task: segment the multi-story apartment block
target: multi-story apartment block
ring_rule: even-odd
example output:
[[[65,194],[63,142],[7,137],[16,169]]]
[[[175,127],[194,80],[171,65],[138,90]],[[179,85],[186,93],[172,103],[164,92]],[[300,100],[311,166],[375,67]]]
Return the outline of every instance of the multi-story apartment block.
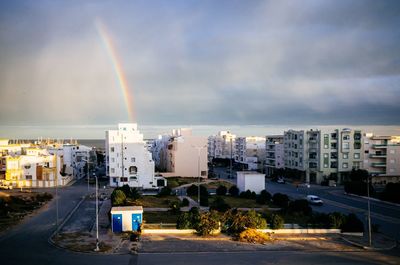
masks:
[[[266,143],[265,141],[265,137],[260,137],[252,136],[250,137],[236,137],[235,142],[234,148],[235,152],[234,158],[236,163],[238,163],[242,165],[244,169],[251,170],[257,170],[264,171],[265,155],[265,147]]]
[[[385,184],[391,182],[400,182],[400,144],[399,137],[393,136],[378,136],[371,133],[364,134],[364,167],[372,176],[372,182],[374,183]]]
[[[151,153],[147,150],[146,145],[143,139],[143,135],[139,132],[135,123],[122,123],[118,125],[118,130],[112,130],[106,131],[106,140],[105,144],[106,150],[106,172],[110,179],[110,186],[115,187],[127,184],[131,187],[135,187],[145,189],[154,189],[166,185],[166,180],[161,177],[155,177],[154,172],[154,162],[152,159]]]
[[[272,176],[272,175],[276,169],[283,168],[285,167],[284,160],[284,151],[283,142],[284,136],[282,135],[269,135],[271,136],[266,136],[266,154],[265,167],[266,175],[268,176]]]
[[[0,182],[6,185],[9,185],[20,188],[32,188],[60,186],[65,185],[71,181],[73,177],[62,174],[61,170],[64,164],[62,155],[51,154],[47,149],[34,145],[29,145],[29,148],[25,144],[18,146],[18,144],[11,144],[8,149],[8,141],[2,141],[1,145],[0,162]]]
[[[202,178],[207,178],[208,174],[207,151],[207,137],[196,136],[192,135],[192,130],[188,128],[181,129],[173,130],[171,135],[164,135],[159,137],[159,138],[153,146],[153,153],[155,157],[156,167],[165,171],[159,173],[166,177],[174,176],[187,177],[199,177],[199,173]]]
[[[291,130],[285,132],[284,142],[285,164],[285,168],[296,169],[305,174],[305,182],[318,183],[327,178],[335,178],[338,182],[342,182],[352,169],[357,169],[362,168],[363,154],[362,135],[360,130],[344,129],[322,130],[295,131]]]
[[[235,144],[236,135],[235,135],[228,131],[221,131],[216,135],[210,136],[208,139],[208,156],[210,161],[215,158],[226,159],[234,159],[235,149]]]

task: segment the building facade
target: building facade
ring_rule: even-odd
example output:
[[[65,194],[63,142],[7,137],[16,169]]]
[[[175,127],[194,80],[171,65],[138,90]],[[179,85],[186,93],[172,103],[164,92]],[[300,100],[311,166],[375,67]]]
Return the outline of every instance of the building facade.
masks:
[[[250,137],[236,137],[235,142],[234,149],[235,153],[234,158],[235,162],[242,165],[242,169],[264,171],[265,158],[266,150],[266,146],[265,137],[260,137],[252,136]]]
[[[146,145],[143,139],[143,135],[139,132],[135,123],[120,123],[117,130],[112,130],[106,131],[106,140],[105,144],[106,152],[106,172],[110,179],[110,186],[115,187],[120,187],[124,185],[128,185],[131,187],[146,189],[157,189],[158,187],[165,186],[166,182],[164,178],[155,177],[154,170],[154,162],[152,158],[151,153],[147,150]]]
[[[278,169],[283,168],[285,167],[284,160],[284,146],[283,142],[284,136],[282,135],[269,135],[271,136],[266,136],[266,152],[265,167],[265,171],[267,176],[272,176],[274,172]]]
[[[229,131],[221,131],[216,135],[210,136],[208,139],[208,153],[209,161],[210,161],[215,158],[220,159],[234,159],[235,151],[235,143],[236,135],[233,134]]]

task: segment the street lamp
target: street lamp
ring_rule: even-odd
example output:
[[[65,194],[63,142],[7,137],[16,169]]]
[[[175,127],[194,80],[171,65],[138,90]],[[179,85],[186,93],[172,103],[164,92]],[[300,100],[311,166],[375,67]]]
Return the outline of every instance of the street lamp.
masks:
[[[207,143],[206,145],[198,147],[199,146],[196,146],[192,145],[193,148],[197,149],[198,153],[198,206],[200,210],[200,174],[201,176],[200,167],[200,153],[203,148],[207,148]]]
[[[87,164],[87,181],[88,193],[89,191],[89,177],[90,179],[89,172],[89,164],[94,162],[90,162],[89,160],[82,159],[81,161],[86,162]]]
[[[97,252],[100,250],[99,247],[99,236],[98,213],[98,178],[96,174],[94,174],[96,182],[96,248],[93,250]]]
[[[371,247],[372,243],[371,226],[371,221],[370,204],[370,196],[369,181],[370,177],[368,174],[367,179],[367,191],[368,213],[368,236],[369,247]]]

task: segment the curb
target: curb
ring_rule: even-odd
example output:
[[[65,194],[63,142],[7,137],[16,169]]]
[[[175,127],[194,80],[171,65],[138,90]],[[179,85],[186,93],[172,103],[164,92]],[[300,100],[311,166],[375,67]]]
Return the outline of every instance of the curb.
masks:
[[[341,239],[350,244],[359,248],[371,251],[380,251],[391,250],[397,247],[397,245],[396,243],[392,246],[385,248],[380,248],[365,246],[361,244],[354,242],[343,237],[341,237]]]

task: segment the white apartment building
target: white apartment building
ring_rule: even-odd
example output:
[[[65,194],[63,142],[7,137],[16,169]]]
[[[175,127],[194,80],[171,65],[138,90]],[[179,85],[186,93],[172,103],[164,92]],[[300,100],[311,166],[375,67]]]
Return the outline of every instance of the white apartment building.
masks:
[[[235,162],[241,164],[243,169],[250,170],[257,170],[264,171],[265,156],[266,146],[265,137],[260,137],[252,136],[250,137],[236,137],[235,142],[234,148],[235,154],[234,156]]]
[[[208,139],[208,156],[210,161],[215,158],[226,159],[234,159],[235,151],[235,143],[236,135],[233,134],[229,131],[221,131],[216,135],[210,136]]]
[[[176,176],[185,177],[199,177],[199,173],[202,178],[208,178],[207,145],[207,137],[195,136],[192,133],[192,129],[188,128],[183,128],[181,129],[177,129],[172,131],[171,135],[161,135],[153,146],[153,152],[155,159],[157,168],[161,170],[160,174],[166,177]]]
[[[376,184],[385,184],[391,182],[400,182],[400,136],[378,136],[371,133],[364,134],[364,167],[372,176],[372,182]]]
[[[321,130],[303,130],[299,131],[289,130],[284,133],[284,142],[285,168],[298,170],[300,174],[304,174],[305,182],[315,183],[319,183],[327,177],[335,178],[338,182],[342,182],[353,168],[356,169],[362,168],[363,156],[363,152],[362,135],[361,131],[345,128],[343,129]]]
[[[269,135],[271,136],[266,136],[266,159],[265,163],[266,173],[267,176],[271,176],[274,172],[276,169],[283,168],[285,167],[284,160],[284,146],[283,142],[284,136],[282,135]]]
[[[105,144],[106,152],[106,172],[110,179],[110,186],[115,187],[127,184],[131,187],[146,189],[156,189],[159,187],[166,185],[166,180],[159,177],[155,177],[154,172],[154,162],[152,158],[151,153],[147,150],[146,145],[143,139],[143,135],[138,131],[136,123],[120,123],[117,130],[112,130],[106,131],[106,140]]]
[[[32,145],[31,147],[22,146],[19,152],[16,150],[17,144],[10,145],[10,152],[7,148],[7,144],[2,141],[2,151],[0,155],[0,182],[6,185],[10,185],[14,187],[23,188],[41,188],[58,186],[62,186],[68,184],[72,180],[72,176],[66,176],[60,173],[63,163],[63,155],[54,155],[49,153],[47,149]]]

